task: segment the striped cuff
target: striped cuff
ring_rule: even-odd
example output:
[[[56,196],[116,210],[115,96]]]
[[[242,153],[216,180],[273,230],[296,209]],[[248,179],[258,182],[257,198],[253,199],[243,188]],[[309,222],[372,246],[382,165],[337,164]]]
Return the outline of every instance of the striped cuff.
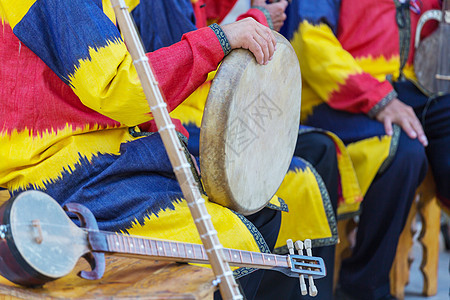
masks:
[[[261,6],[251,6],[251,8],[257,9],[261,11],[265,16],[270,29],[272,29],[273,30],[274,28],[271,16],[267,9]]]
[[[373,118],[388,104],[394,99],[398,97],[397,93],[394,90],[389,93],[380,101],[368,112],[368,116],[371,118]]]
[[[231,46],[225,34],[220,26],[216,23],[213,24],[208,27],[211,28],[213,30],[217,37],[222,47],[224,54],[224,56],[228,55],[231,51]]]

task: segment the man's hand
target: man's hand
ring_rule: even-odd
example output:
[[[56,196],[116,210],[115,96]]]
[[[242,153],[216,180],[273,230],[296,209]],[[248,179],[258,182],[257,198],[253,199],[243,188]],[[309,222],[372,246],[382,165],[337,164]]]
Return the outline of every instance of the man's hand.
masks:
[[[269,13],[272,20],[273,26],[275,31],[279,31],[283,25],[287,17],[285,13],[285,11],[288,5],[288,1],[286,0],[281,0],[279,1],[275,0],[271,0],[269,1],[273,3],[267,4],[265,0],[253,0],[251,5],[264,7]]]
[[[380,111],[376,116],[377,120],[384,124],[386,134],[391,135],[393,134],[392,123],[399,124],[409,137],[413,139],[417,138],[424,146],[428,146],[428,141],[425,135],[421,124],[415,114],[413,109],[409,106],[400,101],[399,99],[395,98]]]
[[[270,59],[271,61],[276,45],[276,41],[274,36],[269,28],[259,23],[252,18],[245,18],[245,19],[229,24],[221,26],[230,44],[232,49],[242,48],[250,50],[254,55],[259,64],[267,64]]]

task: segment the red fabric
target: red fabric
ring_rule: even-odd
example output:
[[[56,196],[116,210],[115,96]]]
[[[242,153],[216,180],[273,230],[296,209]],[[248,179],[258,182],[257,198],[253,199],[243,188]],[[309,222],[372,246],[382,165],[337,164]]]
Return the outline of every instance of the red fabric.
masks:
[[[194,10],[194,14],[196,18],[196,27],[198,28],[202,28],[207,26],[206,6],[205,0],[197,0],[191,2]]]
[[[377,103],[391,92],[393,91],[393,87],[388,81],[380,82],[367,73],[360,73],[362,74],[351,75],[348,77],[344,84],[340,84],[337,90],[331,94],[328,104],[335,109],[342,110],[354,113],[368,113]]]
[[[212,29],[206,27],[197,30],[189,32],[183,35],[182,41],[175,44],[169,47],[163,48],[151,53],[147,54],[153,69],[167,101],[170,112],[182,102],[204,82],[207,78],[208,73],[215,70],[224,56],[224,52],[220,43]]]
[[[83,105],[70,87],[63,83],[49,67],[14,35],[9,24],[2,24],[0,28],[0,81],[2,86],[0,90],[0,118],[3,126],[2,131],[10,134],[13,130],[22,131],[27,128],[32,131],[34,136],[48,131],[62,129],[69,123],[74,128],[88,128],[97,125],[101,127],[118,127],[119,123]]]
[[[231,10],[234,6],[236,4],[237,0],[205,0],[206,4],[206,16],[208,21],[211,21],[217,23],[223,22],[222,21]]]
[[[0,81],[2,85],[0,92],[0,120],[2,120],[2,132],[22,131],[26,128],[33,132],[35,136],[44,132],[61,129],[70,124],[74,128],[89,128],[94,126],[107,127],[118,127],[119,123],[83,105],[70,87],[63,83],[47,65],[28,48],[19,41],[8,24],[1,24],[0,29],[0,59],[2,63],[0,70]],[[199,86],[206,80],[208,72],[216,69],[224,54],[221,46],[214,32],[209,27],[185,34],[182,41],[171,46],[148,54],[152,66],[167,101],[169,110],[173,110]],[[178,131],[188,134],[180,122],[175,122]],[[147,124],[147,128],[156,131],[154,124]]]
[[[149,58],[152,68],[165,96],[169,111],[173,110],[180,104],[205,81],[209,72],[216,70],[219,63],[224,58],[224,53],[222,47],[213,30],[208,27],[204,27],[195,31],[189,32],[183,35],[182,41],[169,47],[163,48],[151,53],[147,54]],[[140,126],[143,130],[150,131],[156,131],[156,126],[153,120]],[[177,119],[175,124],[180,132],[187,136],[187,132]],[[171,66],[170,70],[167,66]]]
[[[207,24],[208,23],[221,23],[223,20],[233,8],[237,1],[238,0],[199,0],[193,3],[195,15],[196,15],[197,23]],[[243,18],[251,17],[263,25],[268,26],[267,20],[263,12],[258,9],[250,9],[244,14],[240,15],[237,20],[245,19]],[[196,8],[200,2],[205,2],[206,5],[204,7],[206,11],[201,11]],[[205,18],[206,15],[206,21],[199,21],[200,18]],[[200,28],[199,26],[196,27]]]
[[[237,20],[241,20],[245,18],[250,17],[254,19],[258,22],[268,27],[269,27],[268,22],[265,15],[261,10],[254,8],[253,9],[249,9],[245,14],[240,15],[237,19]]]
[[[391,0],[368,1],[342,0],[341,4],[337,37],[343,48],[356,58],[376,57],[383,57],[387,60],[399,54],[399,40],[398,27],[396,23],[396,12],[395,3]],[[328,104],[334,108],[356,113],[362,112],[367,113],[394,88],[386,81],[381,83],[367,73],[352,76],[332,94]],[[410,10],[411,30],[411,42],[408,63],[412,64],[414,55],[414,39],[418,20],[421,16]],[[421,1],[422,13],[431,9],[440,9],[439,0]],[[437,22],[431,21],[426,24],[421,36],[427,36],[436,28]],[[369,14],[364,12],[370,10]]]
[[[339,20],[338,32],[337,36],[344,49],[351,53],[355,58],[371,56],[374,57],[382,56],[389,60],[394,55],[398,55],[399,51],[399,42],[398,29],[395,16],[396,12],[394,1],[390,0],[380,0],[371,2],[368,6],[368,1],[348,0],[343,0],[341,4]],[[410,11],[411,27],[411,46],[414,45],[414,38],[418,20],[420,15]],[[440,9],[439,0],[430,0],[426,1],[422,1],[422,12],[432,9]],[[430,21],[425,27],[421,35],[425,36],[435,29],[437,24]],[[413,62],[412,61],[414,51],[413,46],[410,51],[409,62]],[[368,10],[372,13],[364,13]],[[391,41],[398,41],[394,43]]]

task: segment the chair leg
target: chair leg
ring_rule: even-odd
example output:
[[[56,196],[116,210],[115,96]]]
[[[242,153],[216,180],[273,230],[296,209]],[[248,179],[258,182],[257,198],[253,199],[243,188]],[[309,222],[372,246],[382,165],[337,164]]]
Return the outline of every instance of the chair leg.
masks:
[[[422,197],[424,200],[419,202],[418,212],[422,220],[422,230],[418,240],[422,247],[423,251],[423,256],[420,268],[422,274],[424,278],[424,282],[422,294],[425,296],[431,296],[437,294],[438,261],[439,257],[439,239],[438,239],[440,232],[440,209],[437,203],[437,199],[434,197],[430,198],[426,197]]]
[[[409,276],[410,268],[412,261],[410,258],[409,254],[413,244],[413,238],[415,233],[413,229],[413,222],[414,222],[418,207],[417,206],[417,201],[415,200],[412,204],[405,226],[399,238],[396,254],[390,273],[390,287],[392,295],[399,299],[404,299],[404,290],[405,286],[409,283]]]

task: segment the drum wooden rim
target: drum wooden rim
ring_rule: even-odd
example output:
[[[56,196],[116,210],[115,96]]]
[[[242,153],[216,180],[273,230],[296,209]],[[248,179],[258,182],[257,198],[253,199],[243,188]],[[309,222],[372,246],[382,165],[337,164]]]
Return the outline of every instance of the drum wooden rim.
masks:
[[[239,86],[246,69],[257,63],[254,57],[248,50],[240,49],[235,50],[226,57],[222,63],[211,86],[204,112],[202,121],[200,137],[200,165],[202,172],[202,180],[207,194],[210,200],[217,203],[230,208],[245,215],[251,214],[265,207],[281,184],[287,171],[295,149],[297,134],[292,137],[287,150],[285,151],[290,158],[282,163],[283,175],[271,184],[274,187],[267,193],[267,197],[261,204],[256,207],[249,207],[241,205],[230,186],[226,165],[227,147],[223,141],[227,139],[227,124],[230,125],[230,119],[229,104],[235,92],[235,87]],[[299,65],[294,51],[288,40],[275,32],[277,42],[277,48],[278,55],[288,54],[295,58],[296,66],[288,66],[291,68],[296,68],[295,73],[298,73],[298,80],[296,89],[298,96],[298,102],[296,99],[292,109],[297,110],[289,130],[298,133],[298,127],[300,116],[301,78]],[[228,63],[238,58],[241,60],[239,65]],[[280,52],[280,48],[285,49]]]

